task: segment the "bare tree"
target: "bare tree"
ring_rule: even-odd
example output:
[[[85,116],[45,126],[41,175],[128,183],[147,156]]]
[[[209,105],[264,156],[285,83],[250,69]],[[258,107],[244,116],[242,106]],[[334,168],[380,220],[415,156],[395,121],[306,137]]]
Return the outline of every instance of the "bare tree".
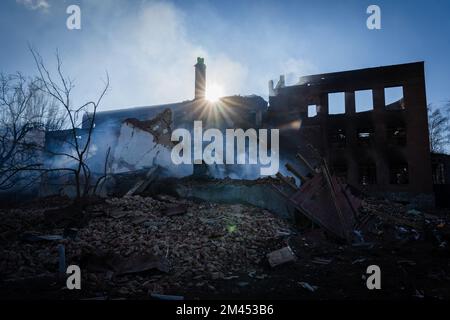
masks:
[[[440,108],[434,108],[429,104],[428,109],[429,124],[430,144],[430,148],[432,152],[440,153],[444,152],[450,142],[450,128],[449,117],[443,113]],[[449,107],[450,103],[445,106]]]
[[[56,51],[56,73],[52,74],[46,66],[42,58],[37,51],[30,47],[31,52],[38,70],[38,76],[40,84],[40,90],[54,99],[60,106],[64,113],[64,118],[67,123],[69,133],[64,142],[68,147],[62,151],[50,152],[52,156],[59,156],[68,160],[73,164],[67,168],[61,168],[61,170],[66,170],[73,173],[75,183],[77,199],[87,196],[92,186],[91,175],[91,171],[86,161],[89,154],[97,109],[109,87],[109,77],[106,73],[106,80],[103,88],[97,100],[93,101],[89,101],[80,105],[74,105],[72,94],[74,87],[74,83],[69,77],[65,76],[62,70],[62,64],[60,56]],[[83,116],[89,112],[89,117]],[[52,168],[57,170],[59,168]]]
[[[0,74],[0,189],[4,190],[12,188],[18,185],[20,181],[26,180],[31,183],[31,176],[26,171],[36,170],[42,167],[41,160],[39,156],[43,146],[43,131],[46,126],[55,126],[62,125],[62,120],[58,118],[57,111],[49,109],[49,104],[44,95],[39,92],[38,79],[28,79],[19,73],[11,75]],[[51,118],[47,117],[51,114]]]

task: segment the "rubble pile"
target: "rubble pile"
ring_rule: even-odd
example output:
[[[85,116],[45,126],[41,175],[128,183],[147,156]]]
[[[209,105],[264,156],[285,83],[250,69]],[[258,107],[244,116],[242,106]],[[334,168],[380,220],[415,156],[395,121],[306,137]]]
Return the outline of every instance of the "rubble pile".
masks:
[[[265,210],[253,206],[199,202],[162,195],[152,197],[128,196],[103,200],[95,199],[79,207],[64,201],[36,204],[13,209],[0,209],[0,297],[28,296],[42,298],[45,291],[53,298],[83,298],[96,299],[168,297],[174,296],[209,297],[260,294],[264,298],[270,290],[270,296],[291,297],[314,295],[333,298],[368,294],[364,283],[357,283],[368,264],[381,265],[385,273],[384,294],[411,296],[418,290],[436,297],[448,297],[446,288],[449,279],[448,249],[450,219],[445,215],[435,215],[411,209],[402,204],[376,199],[364,199],[361,204],[360,213],[352,231],[354,235],[352,243],[334,238],[325,228],[310,226],[295,226]],[[64,268],[73,264],[81,266],[82,290],[66,290]]]
[[[358,223],[356,227],[358,235],[366,240],[381,242],[385,243],[390,242],[397,245],[402,245],[409,241],[425,240],[426,241],[438,242],[439,247],[443,248],[447,247],[448,237],[450,234],[450,227],[448,215],[439,216],[419,211],[415,209],[411,209],[400,203],[390,202],[392,201],[367,198],[363,202],[361,209],[361,215]]]
[[[0,258],[2,279],[21,279],[55,273],[58,269],[58,245],[64,244],[67,264],[79,264],[83,272],[84,294],[99,295],[103,294],[123,296],[144,295],[148,292],[160,294],[168,293],[168,288],[175,288],[183,286],[214,289],[208,282],[213,279],[233,279],[235,273],[251,273],[257,276],[263,273],[261,269],[266,262],[265,255],[271,251],[283,247],[283,238],[291,233],[288,224],[267,211],[243,205],[226,205],[210,203],[196,203],[167,196],[155,198],[136,196],[119,198],[113,198],[87,208],[88,222],[86,226],[73,230],[76,234],[70,237],[37,239],[33,242],[23,238],[23,231],[44,234],[63,235],[69,233],[67,228],[45,228],[43,217],[45,209],[35,210],[10,211],[7,216],[3,213],[5,223],[0,228],[3,244]],[[7,229],[16,235],[9,238]],[[25,215],[30,223],[24,224]]]

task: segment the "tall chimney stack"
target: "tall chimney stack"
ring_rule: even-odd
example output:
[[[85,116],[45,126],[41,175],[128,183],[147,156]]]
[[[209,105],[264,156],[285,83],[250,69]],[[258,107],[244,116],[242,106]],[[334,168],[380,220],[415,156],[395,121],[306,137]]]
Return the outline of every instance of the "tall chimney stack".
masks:
[[[204,99],[205,99],[206,83],[206,66],[204,62],[204,58],[199,57],[197,58],[197,62],[195,65],[195,100]]]

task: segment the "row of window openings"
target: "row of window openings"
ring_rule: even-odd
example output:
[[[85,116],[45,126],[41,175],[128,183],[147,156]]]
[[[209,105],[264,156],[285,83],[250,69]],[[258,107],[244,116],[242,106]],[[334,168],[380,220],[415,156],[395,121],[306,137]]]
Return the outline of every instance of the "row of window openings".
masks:
[[[404,127],[393,127],[387,129],[387,144],[391,145],[395,145],[402,146],[406,145],[406,131]],[[346,144],[347,137],[344,129],[336,129],[330,133],[329,138],[329,142],[333,147],[338,148],[345,148]],[[374,132],[373,128],[368,128],[364,129],[357,129],[357,143],[362,146],[371,145],[374,136]]]
[[[389,184],[400,185],[409,184],[408,164],[396,164],[389,167]],[[372,164],[364,164],[359,166],[358,171],[358,181],[360,185],[373,185],[377,184],[376,166]],[[347,178],[347,167],[344,165],[333,165],[333,171],[336,176],[344,178]]]
[[[433,164],[432,168],[433,184],[446,184],[445,173],[445,165],[442,163],[436,163],[438,164]]]
[[[395,110],[404,109],[404,99],[403,86],[397,87],[389,87],[384,89],[385,104],[386,110]],[[355,112],[363,112],[373,110],[373,90],[360,90],[355,92]],[[339,92],[337,93],[329,93],[328,98],[329,114],[345,114],[345,92]],[[308,117],[315,117],[317,114],[317,105],[308,105]]]

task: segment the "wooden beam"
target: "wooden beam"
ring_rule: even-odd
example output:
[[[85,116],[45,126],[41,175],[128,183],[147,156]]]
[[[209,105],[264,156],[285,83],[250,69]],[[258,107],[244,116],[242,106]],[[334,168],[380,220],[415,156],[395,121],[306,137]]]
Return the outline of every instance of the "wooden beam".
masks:
[[[280,173],[278,172],[276,175],[280,180],[289,186],[296,191],[298,190],[297,186],[293,183],[290,181]]]
[[[291,165],[288,163],[285,164],[286,169],[296,176],[297,177],[302,181],[302,183],[306,182],[308,179],[308,178],[304,176],[297,170]]]
[[[316,173],[316,171],[308,161],[299,153],[296,154],[297,159],[299,159],[302,163],[306,165],[313,175],[314,174]]]

